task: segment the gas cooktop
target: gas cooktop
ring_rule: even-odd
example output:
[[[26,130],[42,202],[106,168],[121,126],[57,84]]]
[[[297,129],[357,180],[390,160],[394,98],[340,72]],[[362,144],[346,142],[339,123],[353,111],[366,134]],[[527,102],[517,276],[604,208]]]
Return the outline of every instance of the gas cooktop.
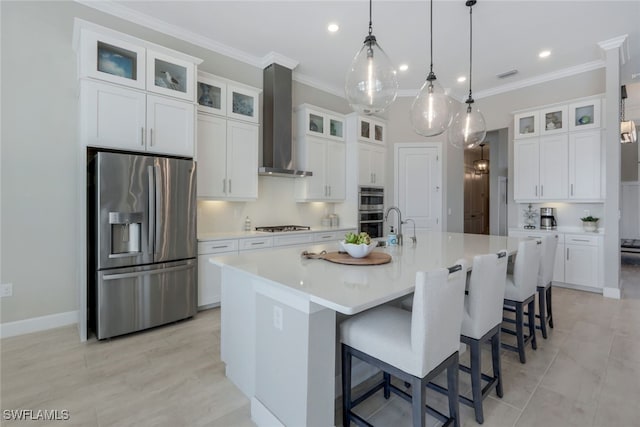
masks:
[[[301,231],[310,230],[310,226],[288,225],[282,225],[280,226],[269,226],[255,227],[255,231],[271,232],[275,232],[296,231]]]

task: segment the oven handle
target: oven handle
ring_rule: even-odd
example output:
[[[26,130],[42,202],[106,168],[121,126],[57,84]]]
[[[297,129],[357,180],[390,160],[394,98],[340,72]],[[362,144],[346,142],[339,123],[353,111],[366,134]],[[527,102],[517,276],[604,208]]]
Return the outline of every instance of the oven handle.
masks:
[[[370,196],[379,197],[383,197],[384,195],[383,193],[371,192],[359,192],[360,196]]]
[[[383,220],[362,220],[358,222],[362,224],[379,223],[383,223]]]

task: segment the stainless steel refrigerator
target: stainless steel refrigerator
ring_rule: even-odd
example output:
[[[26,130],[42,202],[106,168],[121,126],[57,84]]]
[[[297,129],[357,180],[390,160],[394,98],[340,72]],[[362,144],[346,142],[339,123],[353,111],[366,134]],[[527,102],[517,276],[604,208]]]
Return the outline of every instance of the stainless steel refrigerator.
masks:
[[[137,331],[193,316],[197,309],[197,252],[196,229],[196,168],[193,160],[108,152],[96,152],[89,155],[89,208],[88,219],[90,224],[89,249],[89,280],[93,282],[89,289],[89,325],[94,331],[98,340]]]

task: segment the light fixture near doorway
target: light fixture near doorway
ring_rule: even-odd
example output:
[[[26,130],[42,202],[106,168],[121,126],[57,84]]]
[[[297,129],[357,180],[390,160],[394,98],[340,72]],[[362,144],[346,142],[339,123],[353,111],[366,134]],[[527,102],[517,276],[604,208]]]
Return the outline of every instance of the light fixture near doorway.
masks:
[[[481,159],[475,160],[473,163],[474,170],[476,175],[487,174],[489,173],[489,161],[488,159],[484,159],[483,154],[483,149],[485,145],[486,144],[482,143],[480,144],[481,150]]]
[[[468,149],[476,147],[483,141],[486,135],[486,127],[484,118],[481,112],[476,108],[474,108],[474,100],[472,94],[472,8],[477,2],[476,0],[466,0],[465,5],[469,7],[470,27],[470,32],[469,43],[470,47],[469,54],[470,63],[469,80],[469,94],[466,102],[466,110],[462,110],[457,113],[449,130],[448,135],[449,143],[458,148],[466,148]]]
[[[364,114],[382,113],[397,97],[398,83],[396,71],[388,57],[377,42],[376,38],[372,33],[372,0],[369,0],[369,23],[368,32],[363,45],[354,58],[346,75],[345,90],[347,101],[354,110]]]

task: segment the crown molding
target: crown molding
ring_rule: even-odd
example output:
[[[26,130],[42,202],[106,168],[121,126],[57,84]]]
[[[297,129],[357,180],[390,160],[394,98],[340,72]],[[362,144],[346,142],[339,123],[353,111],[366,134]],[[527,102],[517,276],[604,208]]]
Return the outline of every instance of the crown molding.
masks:
[[[257,67],[262,67],[262,59],[235,48],[229,46],[215,41],[161,20],[156,19],[142,13],[133,10],[127,7],[111,1],[74,0],[75,2],[91,8],[116,17],[162,33],[207,49],[247,64]]]
[[[563,69],[508,84],[476,92],[473,93],[475,100],[524,88],[583,73],[603,68],[606,66],[604,59],[594,61]]]
[[[273,51],[271,51],[261,59],[261,66],[263,69],[272,64],[275,63],[290,69],[293,70],[299,65],[299,61],[289,58],[283,55]]]
[[[344,88],[339,88],[313,78],[307,75],[299,73],[294,71],[293,76],[293,80],[306,85],[313,87],[317,89],[334,95],[346,99],[344,91]]]
[[[630,59],[630,55],[628,43],[628,34],[627,34],[612,38],[604,41],[598,42],[598,46],[605,51],[620,48],[620,59],[622,66]]]

